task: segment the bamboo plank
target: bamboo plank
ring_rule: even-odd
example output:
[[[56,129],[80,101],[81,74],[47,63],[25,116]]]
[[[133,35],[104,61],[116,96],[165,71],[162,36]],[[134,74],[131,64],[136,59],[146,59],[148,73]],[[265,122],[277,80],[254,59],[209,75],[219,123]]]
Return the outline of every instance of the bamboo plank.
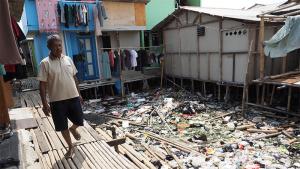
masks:
[[[84,126],[87,130],[94,138],[97,142],[97,140],[102,140],[103,139],[90,125],[86,122],[84,122]]]
[[[48,118],[42,118],[42,120],[47,130],[45,131],[53,131],[54,128],[52,126],[48,120]]]
[[[52,165],[53,169],[59,169],[56,161],[54,155],[52,151],[49,151],[48,153],[51,163],[51,167]]]
[[[76,146],[76,147],[83,158],[87,163],[88,164],[90,168],[95,169],[97,169],[95,165],[91,162],[90,158],[86,155],[80,146]]]
[[[47,166],[50,166],[48,167],[52,169],[53,167],[51,163],[51,161],[49,155],[50,154],[44,154],[44,158],[46,162]]]
[[[38,125],[42,132],[48,131],[47,130],[47,129],[44,123],[40,117],[39,117],[37,118],[36,119],[36,120],[38,124]]]
[[[58,150],[60,149],[63,149],[64,147],[60,141],[58,137],[54,131],[50,131],[46,132],[48,137],[51,141],[51,143],[54,147],[52,148]]]
[[[77,165],[77,167],[75,165],[75,162],[72,162],[78,159],[76,158],[72,157],[74,158],[67,158],[66,160],[71,168],[73,169],[77,169],[78,166],[79,169],[80,167],[80,165]],[[63,149],[58,151],[61,158],[65,158],[66,150],[67,149]]]
[[[102,152],[107,158],[108,160],[109,158],[110,163],[112,163],[114,167],[115,168],[120,169],[124,168],[122,169],[126,168],[124,166],[119,164],[118,161],[119,160],[113,159],[116,157],[110,154],[112,153],[109,151],[108,151],[102,147],[100,146],[98,142],[94,142],[96,143],[94,144],[97,148],[97,150]]]
[[[42,164],[43,168],[48,169],[48,168],[50,169],[49,165],[48,167],[47,164],[43,157],[41,153],[41,151],[39,147],[37,139],[33,129],[31,129],[30,132],[32,136],[33,144],[34,142],[34,147],[39,159],[39,162]]]
[[[76,146],[74,149],[75,155],[82,165],[84,169],[85,167],[87,169],[91,168],[88,164],[86,160],[82,157],[80,152],[78,150]]]
[[[44,136],[40,129],[34,129],[34,132],[38,142],[38,144],[42,153],[48,152],[50,149],[50,148],[46,142],[47,142],[47,140]]]
[[[58,154],[57,151],[58,150],[53,150],[53,154],[55,159],[56,159],[56,162],[59,168],[62,169],[64,168],[64,166],[61,159]]]
[[[131,163],[124,162],[118,153],[111,148],[113,147],[109,147],[105,142],[105,141],[102,140],[102,144],[98,144],[101,145],[104,147],[106,147],[106,149],[110,149],[113,155],[115,155],[117,158],[121,163],[122,164],[128,168],[134,168],[134,165]]]
[[[102,153],[103,152],[97,149],[99,149],[95,144],[97,143],[93,142],[95,143],[86,144],[88,147],[90,144],[90,149],[94,151],[98,156],[99,160],[100,158],[102,162],[102,164],[105,164],[107,168],[111,168],[111,169],[115,168],[115,167],[111,161],[110,163],[110,161],[106,156],[106,154]]]
[[[81,148],[85,151],[86,155],[90,157],[92,159],[93,163],[96,163],[97,165],[97,167],[105,169],[111,168],[109,166],[105,165],[102,164],[106,163],[101,159],[103,158],[99,157],[98,153],[91,149],[90,150],[90,146],[87,146],[91,144],[90,143],[88,144],[81,145]]]
[[[62,152],[62,150],[57,150],[57,153],[59,157],[60,158],[63,165],[65,169],[71,169],[71,168],[68,162],[64,156]]]

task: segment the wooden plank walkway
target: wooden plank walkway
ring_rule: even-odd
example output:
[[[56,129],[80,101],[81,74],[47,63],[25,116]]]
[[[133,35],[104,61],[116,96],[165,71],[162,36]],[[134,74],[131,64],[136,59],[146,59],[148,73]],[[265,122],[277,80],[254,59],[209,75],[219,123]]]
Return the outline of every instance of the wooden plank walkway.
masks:
[[[86,122],[84,122],[84,126],[78,128],[78,131],[81,135],[81,140],[77,141],[71,133],[72,142],[75,146],[75,154],[72,158],[66,159],[64,156],[68,148],[68,146],[61,133],[55,131],[53,122],[51,117],[47,117],[43,112],[41,107],[42,105],[40,100],[38,91],[22,92],[21,98],[22,106],[30,108],[39,127],[29,130],[32,136],[35,150],[39,158],[40,165],[45,169],[55,168],[56,169],[104,169],[140,169],[134,163],[130,161],[123,155],[116,152],[113,147],[111,147],[106,143],[105,139]],[[71,126],[71,122],[69,121],[68,125]]]

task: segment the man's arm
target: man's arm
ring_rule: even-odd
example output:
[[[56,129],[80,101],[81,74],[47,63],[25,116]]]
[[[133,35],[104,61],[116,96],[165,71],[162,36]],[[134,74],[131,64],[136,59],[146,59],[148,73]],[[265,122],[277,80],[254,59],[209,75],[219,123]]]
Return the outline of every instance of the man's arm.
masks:
[[[50,108],[47,101],[46,96],[46,87],[47,83],[42,81],[40,81],[40,94],[43,106],[43,110],[45,114],[45,115],[49,116],[50,110]]]
[[[74,77],[74,79],[78,93],[79,93],[79,97],[81,102],[81,104],[83,104],[83,100],[81,95],[79,86],[79,82],[76,76],[77,75],[72,76]]]

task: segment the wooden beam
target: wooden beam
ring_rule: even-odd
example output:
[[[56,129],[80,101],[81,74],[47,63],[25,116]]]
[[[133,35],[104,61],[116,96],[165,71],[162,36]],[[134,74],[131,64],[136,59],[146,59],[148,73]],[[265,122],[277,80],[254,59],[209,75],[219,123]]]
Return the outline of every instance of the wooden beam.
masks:
[[[264,21],[264,17],[261,17],[260,26],[259,42],[259,47],[260,57],[259,61],[260,59],[259,65],[261,66],[259,67],[260,73],[260,79],[264,79],[263,78],[265,74],[265,70],[264,72],[265,66],[265,60],[264,49],[263,45],[264,39],[264,28],[265,30]]]
[[[115,146],[122,144],[124,144],[126,142],[126,138],[124,137],[125,138],[114,139],[106,142],[108,145],[112,147]]]
[[[221,18],[219,21],[219,49],[220,65],[220,81],[223,81],[223,69],[222,71],[223,67],[223,59],[222,55],[223,49],[223,32],[221,31],[223,28],[223,21]]]
[[[291,103],[292,91],[292,87],[289,87],[288,90],[288,97],[287,110],[289,113],[291,110]]]

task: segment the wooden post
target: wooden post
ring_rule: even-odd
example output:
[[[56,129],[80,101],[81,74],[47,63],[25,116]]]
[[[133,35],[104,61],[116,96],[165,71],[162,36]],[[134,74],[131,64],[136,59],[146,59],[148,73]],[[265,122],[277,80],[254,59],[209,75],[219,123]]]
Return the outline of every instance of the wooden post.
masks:
[[[264,17],[261,17],[260,26],[259,42],[259,46],[260,58],[260,63],[259,61],[260,67],[260,79],[263,79],[265,72],[264,73],[265,65],[265,60],[264,49],[263,45],[264,39],[264,28],[265,30],[264,21]]]
[[[183,87],[183,80],[184,79],[180,78],[180,85],[182,89]]]
[[[271,96],[270,100],[269,105],[272,105],[274,95],[275,91],[275,85],[273,85],[272,90]]]
[[[206,98],[206,82],[203,82],[203,91],[204,89],[203,93],[204,91],[204,95]]]
[[[291,100],[292,92],[292,88],[293,87],[289,86],[288,91],[288,97],[287,110],[289,113],[291,110]]]
[[[218,101],[221,101],[221,85],[218,84]]]
[[[260,86],[258,83],[256,86],[256,104],[259,104],[260,98],[259,100],[260,90]]]
[[[265,91],[265,84],[263,84],[262,94],[261,103],[263,105],[264,105]]]
[[[195,80],[191,79],[191,83],[192,93],[194,93],[194,81]]]
[[[229,95],[230,92],[228,91],[230,90],[229,85],[226,85],[226,90],[224,99],[226,104],[227,103],[228,103],[230,95],[229,97],[230,93]]]
[[[245,118],[245,106],[246,106],[245,102],[249,103],[248,102],[248,87],[250,79],[249,78],[249,72],[251,64],[252,56],[252,51],[253,43],[253,39],[250,43],[250,45],[248,55],[248,61],[246,71],[244,82],[243,92],[242,101],[242,113]]]
[[[284,56],[282,59],[282,73],[286,73],[286,66],[287,60],[287,56]]]
[[[160,61],[161,65],[161,81],[160,88],[164,87],[163,86],[163,82],[164,70],[164,61],[163,57]]]

